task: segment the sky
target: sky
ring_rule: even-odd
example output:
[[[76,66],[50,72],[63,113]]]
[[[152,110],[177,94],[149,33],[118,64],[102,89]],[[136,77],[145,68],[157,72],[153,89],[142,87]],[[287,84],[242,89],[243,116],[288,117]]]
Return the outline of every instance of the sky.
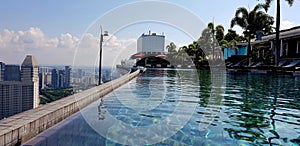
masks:
[[[201,30],[209,22],[214,21],[215,25],[222,24],[226,30],[230,28],[230,21],[233,17],[238,7],[244,7],[252,9],[259,2],[263,3],[265,0],[232,0],[228,1],[212,0],[208,1],[200,0],[161,0],[151,1],[139,0],[135,1],[129,0],[91,0],[87,1],[79,0],[66,0],[62,1],[54,0],[11,0],[0,2],[0,62],[4,62],[7,64],[20,64],[27,54],[31,54],[35,56],[39,64],[44,65],[84,65],[86,66],[97,65],[99,52],[99,42],[100,24],[104,30],[109,32],[109,37],[104,37],[103,48],[103,66],[114,66],[122,60],[127,58],[132,54],[136,52],[136,39],[143,33],[150,31],[158,33],[163,33],[166,37],[166,45],[170,42],[175,42],[177,48],[184,45],[187,45],[200,36]],[[292,8],[284,1],[282,1],[281,20],[281,29],[285,29],[300,25],[300,1],[296,0]],[[272,4],[268,12],[269,15],[275,16],[275,4]],[[241,29],[237,27],[232,28],[241,34]]]

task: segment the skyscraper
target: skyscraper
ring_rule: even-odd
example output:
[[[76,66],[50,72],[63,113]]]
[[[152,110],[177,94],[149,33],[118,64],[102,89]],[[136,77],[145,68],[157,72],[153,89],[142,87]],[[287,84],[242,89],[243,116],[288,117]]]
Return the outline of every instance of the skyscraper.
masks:
[[[70,66],[65,66],[65,77],[64,81],[65,79],[64,83],[64,87],[66,88],[70,87],[71,74],[71,70]]]
[[[4,80],[5,81],[19,81],[21,80],[20,73],[20,66],[18,65],[5,65]]]
[[[58,88],[64,88],[64,83],[65,71],[63,70],[58,70]]]
[[[68,88],[70,87],[71,75],[71,68],[69,66],[65,66],[65,68],[63,69],[52,69],[51,76],[51,84],[53,89]]]
[[[0,84],[0,119],[11,116],[18,113],[34,108],[36,108],[39,104],[39,86],[38,69],[38,65],[34,57],[29,55],[24,59],[24,60],[21,66],[21,74],[20,71],[15,71],[20,73],[21,80],[17,81],[1,81]]]
[[[36,59],[33,57],[35,56],[27,55],[22,64],[21,73],[21,81],[25,83],[32,83],[33,85],[33,96],[34,104],[33,108],[36,108],[39,104],[39,84],[38,69],[38,65]]]
[[[58,86],[59,82],[59,78],[58,71],[56,69],[52,69],[51,74],[51,82],[52,88],[56,89],[60,86]]]
[[[3,62],[0,62],[0,82],[3,81],[4,81],[4,77],[5,65]]]
[[[44,89],[45,87],[45,82],[46,74],[42,72],[40,73],[39,74],[39,89]]]

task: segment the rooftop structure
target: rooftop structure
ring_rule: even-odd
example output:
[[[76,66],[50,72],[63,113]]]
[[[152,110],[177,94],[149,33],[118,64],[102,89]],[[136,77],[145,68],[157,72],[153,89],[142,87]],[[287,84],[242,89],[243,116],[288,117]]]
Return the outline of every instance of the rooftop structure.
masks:
[[[149,54],[162,54],[166,52],[165,49],[165,36],[163,34],[159,35],[155,33],[151,33],[151,31],[149,31],[149,34],[143,34],[138,38],[137,43],[137,52],[139,53],[141,52]]]

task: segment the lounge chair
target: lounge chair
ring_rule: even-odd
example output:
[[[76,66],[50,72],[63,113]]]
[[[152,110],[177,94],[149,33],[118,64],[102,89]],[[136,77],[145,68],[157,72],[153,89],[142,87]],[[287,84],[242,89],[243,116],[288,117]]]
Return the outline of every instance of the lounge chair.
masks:
[[[262,65],[264,63],[261,61],[251,66],[250,67],[254,68]]]
[[[278,64],[279,68],[280,67],[286,64],[286,61],[284,59],[282,62],[281,60]]]
[[[297,61],[294,61],[290,63],[288,65],[282,66],[285,68],[293,67],[300,63],[300,60],[295,60]]]

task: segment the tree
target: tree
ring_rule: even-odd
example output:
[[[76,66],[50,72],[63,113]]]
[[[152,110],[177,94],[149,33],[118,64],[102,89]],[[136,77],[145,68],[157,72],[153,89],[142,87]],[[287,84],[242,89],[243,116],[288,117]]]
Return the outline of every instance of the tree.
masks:
[[[207,26],[211,31],[209,35],[213,35],[209,37],[213,38],[212,39],[212,50],[213,58],[214,60],[215,52],[216,44],[220,42],[222,39],[223,41],[224,35],[224,27],[222,25],[218,25],[215,27],[214,28],[214,24],[215,23],[211,22],[207,24],[209,25]],[[204,34],[204,35],[208,35],[209,34]],[[217,41],[217,42],[215,41],[216,39]],[[202,35],[203,36],[203,32]]]
[[[235,39],[239,37],[240,36],[236,33],[237,32],[231,29],[228,29],[228,31],[224,38],[227,42],[231,42],[230,41]]]
[[[276,11],[276,42],[275,47],[276,45],[275,52],[275,66],[278,66],[278,60],[280,47],[279,43],[280,44],[279,36],[280,34],[280,0],[276,0],[277,4]],[[288,2],[289,5],[292,6],[294,2],[294,0],[286,0],[284,1]],[[271,6],[270,5],[273,0],[265,0],[267,6]]]
[[[216,28],[216,38],[219,44],[220,42],[220,41],[224,39],[224,30],[225,30],[223,26],[221,25],[217,25]]]
[[[188,60],[189,56],[186,51],[188,48],[187,46],[184,46],[179,48],[177,53],[177,57],[176,57],[179,62],[181,62],[182,66],[183,64],[184,63]]]
[[[166,46],[166,50],[167,49],[169,53],[172,53],[176,52],[176,46],[174,42],[171,42],[170,44]]]
[[[194,63],[196,66],[199,65],[200,62],[205,59],[205,54],[201,48],[200,49],[200,44],[198,42],[194,41],[193,43],[189,44],[187,48],[186,47],[187,51],[186,51],[189,56],[193,56],[193,59]]]
[[[247,57],[247,62],[249,65],[250,54],[251,40],[255,35],[257,31],[263,31],[264,34],[268,34],[272,32],[272,26],[274,22],[273,17],[264,12],[266,12],[268,8],[268,5],[264,4],[257,4],[254,8],[253,10],[249,11],[245,8],[241,7],[236,10],[235,16],[231,21],[231,28],[236,25],[240,26],[244,30],[243,34],[248,38]]]
[[[238,52],[237,41],[234,39],[229,42],[226,40],[224,39],[220,41],[219,44],[222,49],[223,54],[224,54],[224,50],[225,48],[229,48],[232,49],[236,51],[236,54],[238,54]]]
[[[208,25],[208,28],[204,29],[201,34],[201,36],[198,40],[197,42],[199,45],[199,47],[205,51],[206,55],[212,54],[213,57],[214,55],[214,48],[213,43],[214,45],[214,39],[213,39],[214,37],[212,31],[209,27]],[[213,58],[214,60],[214,57]]]

